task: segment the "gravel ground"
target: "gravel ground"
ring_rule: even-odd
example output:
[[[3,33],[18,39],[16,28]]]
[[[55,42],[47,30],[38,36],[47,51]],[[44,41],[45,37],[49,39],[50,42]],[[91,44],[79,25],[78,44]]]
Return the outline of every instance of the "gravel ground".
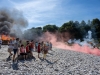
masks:
[[[96,56],[89,54],[82,53],[68,50],[56,49],[58,48],[53,48],[53,50],[48,52],[46,60],[43,60],[42,57],[43,56],[41,52],[41,55],[40,53],[41,59],[39,59],[37,58],[37,54],[38,53],[34,52],[33,53],[35,57],[34,59],[29,59],[24,61],[22,60],[17,61],[14,63],[13,64],[12,60],[7,60],[8,55],[7,50],[7,46],[2,46],[2,49],[0,49],[0,75],[100,75],[100,56]]]

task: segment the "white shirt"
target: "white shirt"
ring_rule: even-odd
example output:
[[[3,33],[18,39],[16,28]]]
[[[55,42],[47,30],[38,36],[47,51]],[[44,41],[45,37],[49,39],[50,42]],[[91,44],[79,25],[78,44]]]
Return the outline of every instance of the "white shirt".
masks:
[[[18,49],[19,43],[18,41],[14,41],[14,49]]]
[[[12,48],[13,50],[13,42],[9,42],[9,48]]]

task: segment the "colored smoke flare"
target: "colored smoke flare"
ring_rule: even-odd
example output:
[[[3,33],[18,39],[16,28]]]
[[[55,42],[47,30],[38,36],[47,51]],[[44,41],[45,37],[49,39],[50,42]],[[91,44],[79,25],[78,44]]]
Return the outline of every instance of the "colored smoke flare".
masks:
[[[70,50],[81,52],[89,54],[91,54],[95,55],[100,56],[100,51],[97,47],[95,48],[91,48],[88,46],[87,45],[81,46],[77,44],[73,44],[72,46],[69,46],[65,44],[61,43],[58,45],[59,44],[54,44],[54,43],[53,41],[53,46],[58,48]]]
[[[51,42],[53,46],[54,47],[62,49],[75,51],[79,52],[88,53],[86,54],[91,54],[95,55],[100,56],[100,51],[97,47],[93,48],[94,47],[90,44],[93,43],[95,42],[90,41],[92,42],[88,43],[87,42],[86,40],[82,42],[81,42],[78,40],[76,40],[76,42],[72,44],[71,45],[70,47],[68,43],[67,45],[64,41],[57,41],[57,36],[54,34],[52,34],[48,32],[46,32],[44,36],[40,38],[44,41],[46,41],[44,40]],[[79,44],[80,44],[80,45],[79,46]]]

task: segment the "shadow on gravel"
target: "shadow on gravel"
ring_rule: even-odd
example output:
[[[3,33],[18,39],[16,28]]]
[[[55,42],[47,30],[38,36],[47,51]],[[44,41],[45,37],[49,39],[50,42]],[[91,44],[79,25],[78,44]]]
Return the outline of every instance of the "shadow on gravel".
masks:
[[[48,52],[48,54],[53,55],[53,54]]]
[[[54,63],[46,59],[45,59],[48,64],[54,64]]]
[[[30,61],[31,63],[32,59],[36,60],[35,59],[35,58],[36,57],[25,60],[21,59],[17,59],[15,60],[17,61],[13,62],[12,67],[13,70],[19,70],[18,65],[19,62],[23,63],[24,65],[25,61]]]
[[[36,58],[33,56],[29,56],[31,57],[28,56],[27,60],[26,58],[25,61],[32,61],[32,58],[35,62]],[[17,60],[23,62],[21,61],[25,59],[21,56],[19,56],[16,58]]]
[[[12,69],[14,70],[18,70],[19,69],[18,66],[18,62],[12,64]]]
[[[40,57],[39,59],[42,61],[44,61],[44,59]]]
[[[34,59],[35,62],[36,58],[33,56],[32,59]]]
[[[6,60],[6,61],[10,61],[11,59],[10,55]]]
[[[41,61],[45,61],[44,60],[49,64],[54,64],[54,63],[46,59],[44,59],[40,58]]]
[[[26,61],[30,61],[31,62],[33,58],[34,62],[36,59],[34,56],[33,57],[26,59]]]

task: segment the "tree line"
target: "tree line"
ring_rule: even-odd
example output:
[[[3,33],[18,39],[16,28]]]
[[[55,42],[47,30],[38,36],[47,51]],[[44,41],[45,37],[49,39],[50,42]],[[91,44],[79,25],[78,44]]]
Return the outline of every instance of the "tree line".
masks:
[[[54,33],[61,33],[63,37],[67,38],[66,37],[65,35],[67,35],[64,33],[68,33],[72,36],[69,38],[74,39],[72,38],[84,40],[82,39],[85,38],[87,34],[87,33],[90,29],[92,32],[92,36],[94,39],[98,39],[99,41],[100,35],[100,20],[97,18],[93,19],[92,21],[88,20],[88,22],[85,22],[83,19],[81,22],[75,21],[70,21],[65,23],[59,27],[56,25],[51,25],[49,24],[42,27],[44,28],[40,27],[35,27],[37,28],[33,27],[25,32],[25,34],[28,34],[29,32],[33,34],[32,36],[34,36],[34,34],[37,36],[41,36],[42,34],[43,33],[49,31],[47,32]]]

